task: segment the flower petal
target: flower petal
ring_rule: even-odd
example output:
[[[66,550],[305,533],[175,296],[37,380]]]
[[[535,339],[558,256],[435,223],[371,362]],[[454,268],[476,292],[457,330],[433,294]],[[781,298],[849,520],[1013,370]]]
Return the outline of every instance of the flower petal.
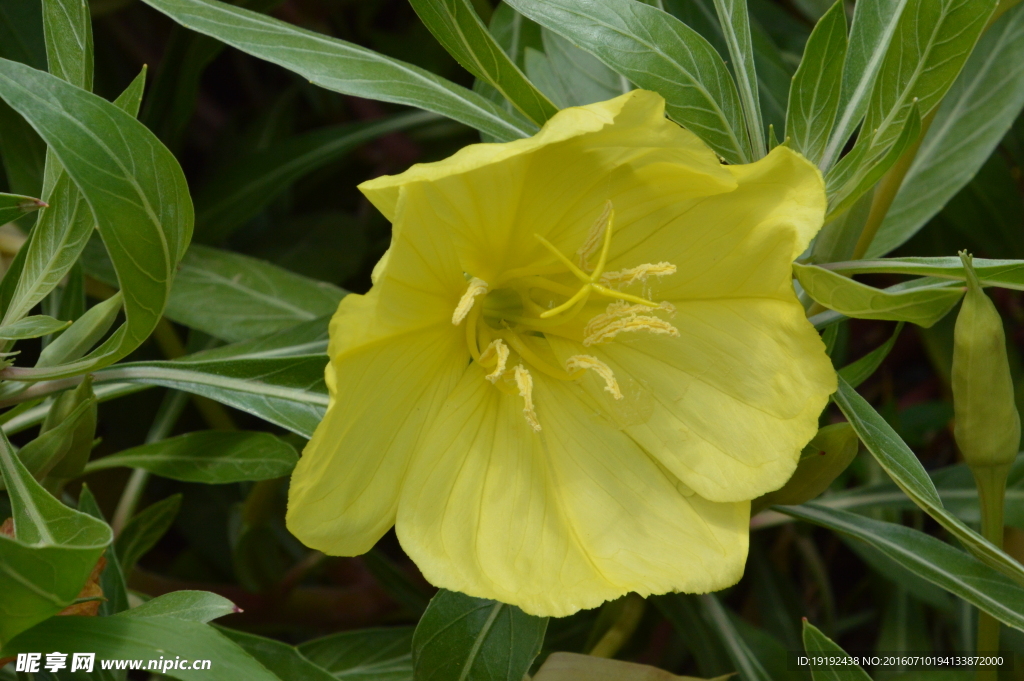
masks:
[[[699,495],[722,502],[752,499],[782,486],[793,473],[802,448],[816,434],[818,418],[837,382],[820,337],[807,322],[795,298],[789,303],[768,298],[680,302],[672,322],[680,332],[680,338],[641,336],[585,349],[605,361],[618,377],[629,377],[649,395],[650,415],[643,423],[626,424],[628,434]],[[561,359],[581,351],[583,346],[552,338],[552,346]],[[598,384],[583,382],[589,392],[597,398]]]
[[[662,199],[726,192],[735,187],[735,181],[698,137],[664,118],[664,100],[654,93],[638,90],[609,101],[560,111],[534,137],[501,145],[487,144],[468,146],[445,161],[415,166],[401,175],[376,179],[359,186],[387,217],[397,220],[399,196],[404,192],[417,207],[414,215],[428,216],[433,224],[449,233],[457,243],[463,270],[492,284],[503,271],[550,258],[533,235],[543,235],[567,252],[574,252],[608,199],[618,204],[618,197],[638,184],[632,173],[651,164],[670,164],[677,170],[672,186],[662,183]]]
[[[399,492],[411,454],[425,425],[430,423],[464,371],[468,355],[461,334],[448,322],[436,327],[411,331],[366,343],[332,360],[327,372],[332,398],[327,414],[317,428],[292,475],[287,518],[288,529],[306,545],[332,555],[356,555],[366,552],[394,524]],[[380,421],[386,414],[386,427]]]
[[[561,617],[632,591],[645,595],[670,591],[705,592],[730,586],[741,577],[747,549],[748,503],[723,504],[711,502],[678,487],[673,476],[582,401],[589,399],[577,385],[535,376],[534,401],[543,430],[534,434],[523,417],[521,398],[494,389],[477,366],[471,366],[449,399],[410,466],[401,494],[396,528],[402,545],[432,584],[517,605],[530,614]]]
[[[815,166],[789,148],[779,147],[754,164],[724,167],[737,182],[735,191],[679,200],[671,203],[633,200],[616,213],[618,228],[613,241],[609,270],[632,267],[642,263],[668,261],[676,265],[679,273],[652,283],[651,294],[657,300],[709,299],[727,297],[769,296],[787,300],[793,299],[791,262],[803,252],[822,224],[827,204],[821,174]],[[677,184],[686,181],[686,175],[668,163],[637,170],[638,180],[653,185]]]

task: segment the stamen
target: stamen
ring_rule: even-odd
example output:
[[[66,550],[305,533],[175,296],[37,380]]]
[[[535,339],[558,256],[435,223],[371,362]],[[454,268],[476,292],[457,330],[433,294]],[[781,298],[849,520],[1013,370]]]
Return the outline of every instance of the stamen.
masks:
[[[608,392],[617,400],[621,400],[623,395],[611,369],[608,365],[595,357],[588,355],[573,355],[566,362],[566,370],[573,372],[579,370],[591,370],[598,374],[606,383],[604,390]]]
[[[608,305],[604,314],[597,315],[590,320],[584,330],[585,337],[583,342],[584,346],[610,341],[621,332],[644,331],[656,334],[678,337],[679,333],[677,329],[665,320],[649,315],[637,313],[650,311],[647,305],[628,305],[620,301],[616,301]],[[655,306],[670,313],[675,313],[675,309],[670,303],[664,302]]]
[[[631,268],[601,274],[600,283],[606,286],[621,285],[629,285],[638,281],[646,283],[650,276],[661,277],[677,273],[677,266],[669,262],[661,262],[655,264],[647,263]]]
[[[532,374],[521,364],[516,366],[514,370],[515,379],[520,395],[524,401],[523,415],[530,426],[535,432],[541,431],[541,426],[536,414],[532,398],[533,386]]]
[[[577,261],[584,270],[590,270],[589,258],[596,253],[601,242],[601,237],[605,232],[610,222],[613,206],[609,199],[605,204],[602,212],[590,229],[584,242],[576,252]]]
[[[503,341],[499,338],[490,343],[481,355],[480,360],[481,364],[488,364],[492,359],[496,359],[496,368],[484,377],[493,384],[497,382],[505,372],[508,358],[510,353],[508,348]]]
[[[488,283],[474,276],[470,281],[466,290],[455,309],[452,316],[452,323],[457,326],[462,322],[473,308],[477,297],[487,293],[489,288]]]

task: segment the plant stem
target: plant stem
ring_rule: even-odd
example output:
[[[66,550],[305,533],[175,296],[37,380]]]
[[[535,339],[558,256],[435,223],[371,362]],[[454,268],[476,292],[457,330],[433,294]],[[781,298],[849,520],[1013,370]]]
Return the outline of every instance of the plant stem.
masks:
[[[589,652],[590,655],[598,657],[611,658],[627,643],[635,631],[641,620],[646,606],[646,601],[637,594],[629,593],[622,602],[622,608],[616,620]]]
[[[982,535],[999,549],[1003,546],[1005,490],[1010,465],[999,466],[971,467],[978,490],[981,515],[981,527]],[[985,612],[979,612],[976,651],[981,655],[999,652],[1000,621]],[[994,666],[979,667],[977,669],[977,681],[996,681],[999,669]]]

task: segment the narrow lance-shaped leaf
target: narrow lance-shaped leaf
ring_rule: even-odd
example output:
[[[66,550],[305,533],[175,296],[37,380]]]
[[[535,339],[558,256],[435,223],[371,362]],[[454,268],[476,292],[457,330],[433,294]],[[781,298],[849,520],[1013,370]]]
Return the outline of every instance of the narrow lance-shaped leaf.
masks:
[[[762,158],[766,153],[758,85],[751,36],[750,22],[746,0],[714,0],[715,7],[728,49],[738,88],[739,97],[743,107],[745,121],[754,160]]]
[[[913,257],[839,262],[822,265],[826,269],[851,275],[861,273],[886,273],[933,277],[959,281],[965,281],[965,275],[960,257]],[[976,258],[973,262],[975,271],[983,286],[994,286],[1017,290],[1024,290],[1024,260],[1009,260]]]
[[[918,285],[894,292],[874,288],[860,283],[824,268],[794,263],[794,271],[804,290],[817,302],[848,317],[897,321],[908,321],[927,328],[943,317],[962,297],[964,289],[940,280],[919,280]]]
[[[805,617],[803,621],[803,639],[805,651],[809,654],[843,659],[849,662],[842,664],[816,665],[811,666],[811,673],[814,681],[871,681],[870,677],[859,665],[853,664],[852,658],[839,646],[808,622]]]
[[[476,77],[486,81],[528,118],[540,126],[558,110],[530,81],[501,48],[484,25],[469,0],[410,0],[413,8],[430,31],[453,57]]]
[[[1009,129],[1024,105],[1024,5],[1019,4],[1006,12],[982,37],[964,68],[945,97],[908,173],[867,254],[873,257],[889,252],[906,241],[925,225],[950,199],[972,179]]]
[[[883,418],[840,376],[838,380],[838,388],[833,398],[875,459],[898,486],[923,510],[960,541],[962,545],[983,563],[1008,576],[1019,584],[1024,585],[1024,566],[993,545],[968,527],[945,509],[934,485],[916,456]]]
[[[843,0],[837,0],[836,4],[825,14],[815,27],[806,44],[803,56],[791,83],[786,121],[786,136],[790,139],[789,144],[814,163],[819,163],[825,150],[840,101],[843,62],[847,49],[846,20]]]
[[[0,225],[17,219],[28,213],[44,208],[47,204],[39,199],[27,196],[3,193],[0,193]]]
[[[192,230],[192,208],[184,176],[176,160],[151,132],[118,107],[58,79],[13,62],[0,59],[0,96],[29,120],[52,149],[87,201],[115,266],[124,296],[126,322],[91,355],[62,367],[27,370],[34,379],[65,376],[93,370],[123,358],[146,339],[159,320],[167,300],[174,271],[187,246]]]
[[[58,332],[68,327],[72,322],[66,322],[44,315],[35,315],[20,320],[12,324],[0,327],[0,339],[7,340],[18,340],[38,337]]]
[[[417,107],[449,117],[502,140],[508,140],[530,135],[536,128],[527,121],[511,114],[482,96],[413,65],[390,58],[354,44],[296,27],[271,17],[214,0],[146,0],[149,4],[186,27],[215,38],[254,56],[277,64],[301,75],[313,83],[337,92]]]
[[[139,559],[148,552],[171,526],[180,508],[182,498],[182,494],[176,494],[151,504],[128,521],[117,537],[115,543],[115,549],[124,571],[129,574]]]
[[[904,322],[899,322],[889,339],[883,344],[859,359],[841,368],[838,372],[852,387],[856,388],[875,372],[891,351],[895,344],[903,327]]]
[[[771,681],[771,677],[740,635],[730,618],[728,613],[714,594],[706,594],[698,596],[706,618],[718,635],[737,670],[742,681]]]
[[[654,7],[631,0],[509,0],[508,4],[543,26],[561,35],[574,44],[591,53],[637,86],[658,92],[665,98],[669,116],[698,135],[730,163],[748,163],[752,156],[736,86],[721,57],[706,39],[672,16]]]
[[[865,115],[876,78],[901,15],[908,0],[859,0],[855,5],[847,52],[844,60],[840,101],[834,127],[820,162],[820,166],[825,172],[831,167]]]

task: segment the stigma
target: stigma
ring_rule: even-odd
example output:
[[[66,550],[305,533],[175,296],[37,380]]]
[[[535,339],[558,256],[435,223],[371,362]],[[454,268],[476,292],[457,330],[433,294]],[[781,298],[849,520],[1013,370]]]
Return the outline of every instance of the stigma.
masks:
[[[611,366],[592,354],[576,354],[560,362],[547,339],[550,335],[568,339],[588,347],[613,342],[623,334],[644,333],[679,338],[679,331],[668,320],[676,313],[672,305],[622,290],[639,283],[649,296],[649,281],[676,274],[677,267],[670,262],[644,263],[617,271],[606,271],[614,226],[615,209],[609,200],[588,231],[572,260],[541,235],[533,235],[554,260],[543,258],[533,265],[506,271],[491,284],[467,273],[468,283],[453,312],[452,323],[457,326],[465,324],[466,343],[471,359],[485,370],[484,378],[504,393],[522,398],[524,420],[535,434],[542,430],[533,399],[535,373],[563,381],[579,381],[589,372],[604,382],[604,389],[614,401],[623,399],[623,392]],[[608,300],[603,313],[595,313],[590,301],[595,298]],[[585,314],[591,315],[581,325],[579,317]]]

